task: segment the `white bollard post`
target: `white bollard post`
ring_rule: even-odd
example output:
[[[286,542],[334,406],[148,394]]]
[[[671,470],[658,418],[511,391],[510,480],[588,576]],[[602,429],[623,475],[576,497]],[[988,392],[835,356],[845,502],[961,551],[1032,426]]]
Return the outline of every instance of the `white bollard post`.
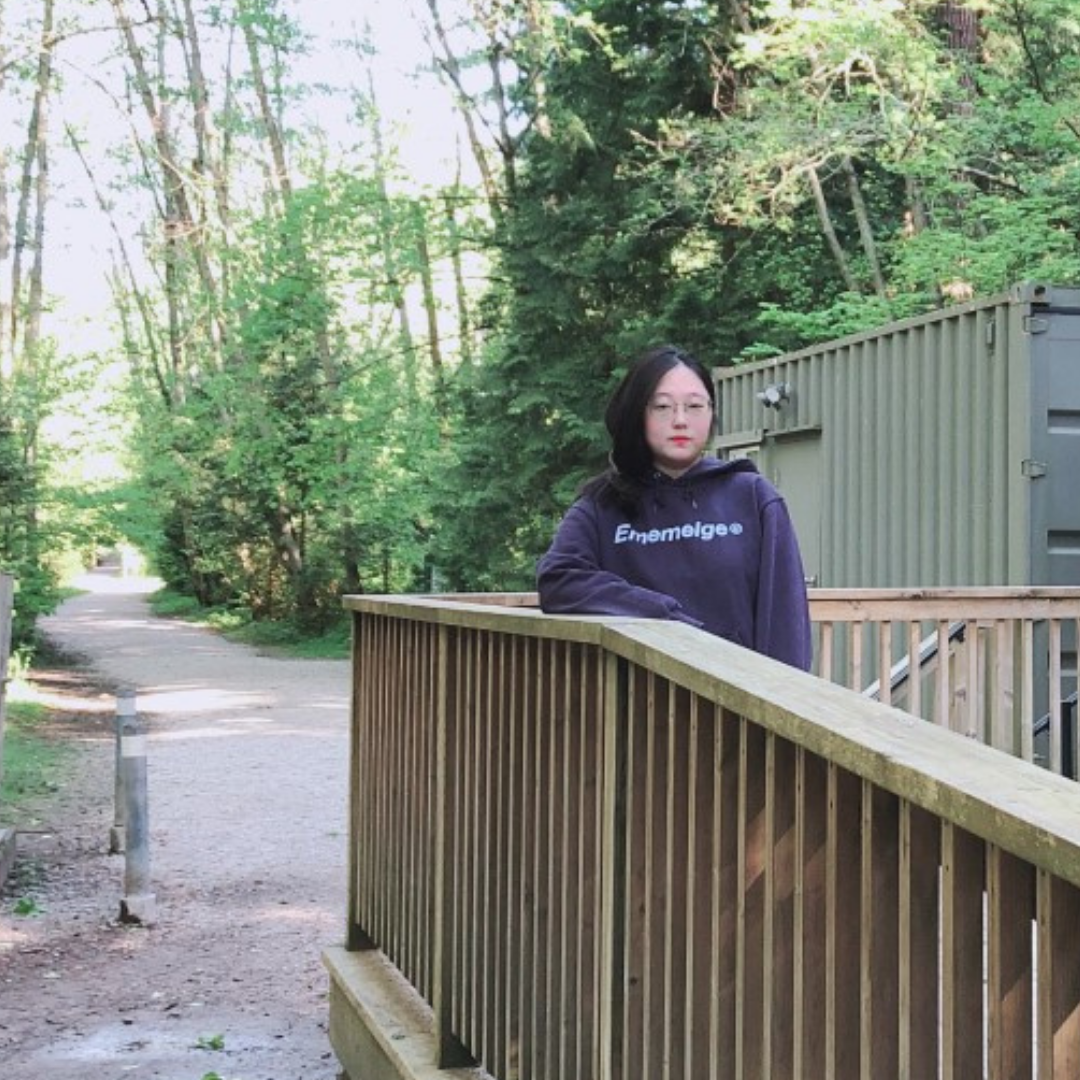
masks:
[[[124,724],[127,719],[136,715],[135,692],[129,689],[119,691],[116,697],[115,726],[114,818],[109,835],[109,854],[122,854],[125,846],[125,800],[121,751],[121,742]]]
[[[123,719],[120,741],[120,749],[124,794],[125,826],[125,894],[121,902],[120,921],[147,925],[156,919],[156,899],[150,888],[150,860],[148,814],[146,735],[133,708]]]

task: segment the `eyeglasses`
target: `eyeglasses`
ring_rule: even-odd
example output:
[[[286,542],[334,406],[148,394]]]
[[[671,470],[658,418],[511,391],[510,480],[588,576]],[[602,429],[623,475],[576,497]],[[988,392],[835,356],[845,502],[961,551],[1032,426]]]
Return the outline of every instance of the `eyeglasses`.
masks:
[[[663,399],[648,402],[648,410],[651,415],[661,420],[667,420],[675,417],[680,409],[684,412],[688,419],[697,419],[705,417],[712,410],[712,403],[707,399],[694,399],[680,403]]]

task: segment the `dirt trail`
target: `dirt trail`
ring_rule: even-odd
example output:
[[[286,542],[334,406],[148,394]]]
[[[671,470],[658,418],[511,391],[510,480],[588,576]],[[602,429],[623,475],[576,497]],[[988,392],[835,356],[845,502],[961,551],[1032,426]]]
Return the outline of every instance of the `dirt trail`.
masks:
[[[0,1074],[4,1080],[205,1080],[334,1080],[339,1070],[326,1036],[326,979],[319,956],[322,946],[340,940],[344,923],[348,663],[267,658],[196,627],[150,616],[145,596],[151,584],[96,571],[77,584],[89,591],[68,601],[41,627],[57,651],[78,659],[73,670],[40,673],[58,715],[58,735],[77,744],[76,763],[57,795],[40,808],[41,821],[20,832],[17,870],[0,904]],[[148,928],[119,923],[125,859],[107,852],[113,805],[115,691],[126,686],[136,690],[138,711],[149,727],[148,756],[151,875],[158,919]],[[19,900],[42,911],[28,918],[15,912]]]

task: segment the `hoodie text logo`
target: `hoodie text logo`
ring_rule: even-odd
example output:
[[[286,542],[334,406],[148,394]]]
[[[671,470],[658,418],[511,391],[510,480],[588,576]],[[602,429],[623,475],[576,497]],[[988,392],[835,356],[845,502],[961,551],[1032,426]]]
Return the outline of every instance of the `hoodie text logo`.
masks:
[[[614,544],[635,543],[645,545],[672,543],[688,540],[711,541],[718,538],[737,537],[743,533],[743,525],[737,521],[729,524],[718,522],[704,522],[699,520],[692,523],[661,529],[654,528],[644,532],[636,530],[629,524],[621,524],[615,529]]]

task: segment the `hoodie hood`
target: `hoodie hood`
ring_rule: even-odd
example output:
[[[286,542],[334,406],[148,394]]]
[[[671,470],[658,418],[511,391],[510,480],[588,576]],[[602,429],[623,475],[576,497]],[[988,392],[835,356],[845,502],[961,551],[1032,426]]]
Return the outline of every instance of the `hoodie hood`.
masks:
[[[722,460],[707,454],[679,477],[672,477],[659,470],[654,470],[646,479],[644,486],[646,497],[656,505],[663,505],[665,493],[670,493],[688,500],[696,507],[699,491],[717,479],[736,473],[757,473],[756,467],[750,459]]]
[[[756,467],[750,459],[742,458],[731,460],[722,460],[710,455],[704,455],[678,478],[671,477],[659,470],[653,470],[646,478],[646,483],[676,486],[713,476],[721,475],[733,472],[757,472]]]

